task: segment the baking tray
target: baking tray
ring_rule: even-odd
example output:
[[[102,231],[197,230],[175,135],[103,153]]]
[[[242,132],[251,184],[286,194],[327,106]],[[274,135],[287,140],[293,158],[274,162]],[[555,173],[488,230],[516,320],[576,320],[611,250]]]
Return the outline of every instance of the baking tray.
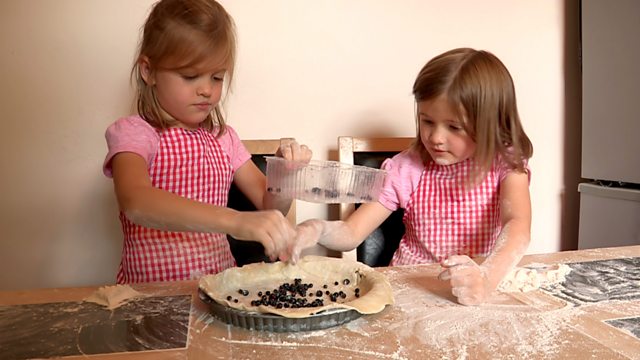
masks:
[[[220,304],[215,301],[200,289],[198,289],[200,299],[208,305],[212,315],[225,323],[251,330],[275,332],[295,332],[319,330],[337,326],[355,320],[363,315],[357,311],[350,309],[333,309],[312,315],[305,318],[289,318],[278,315],[244,311],[228,307]]]

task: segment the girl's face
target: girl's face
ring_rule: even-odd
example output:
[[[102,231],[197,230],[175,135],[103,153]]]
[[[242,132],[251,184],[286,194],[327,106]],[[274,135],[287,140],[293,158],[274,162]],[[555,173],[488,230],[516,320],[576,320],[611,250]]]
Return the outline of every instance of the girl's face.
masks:
[[[464,129],[463,122],[458,117],[445,96],[442,95],[434,99],[425,101],[418,102],[418,117],[421,141],[434,162],[441,165],[451,165],[465,160],[473,156],[477,145]]]
[[[179,122],[178,126],[190,129],[196,129],[204,121],[218,103],[221,97],[225,73],[225,69],[184,68],[173,70],[160,70],[153,72],[148,71],[148,65],[145,77],[145,67],[143,62],[141,69],[143,77],[147,84],[155,87],[157,99],[161,107],[166,113]]]

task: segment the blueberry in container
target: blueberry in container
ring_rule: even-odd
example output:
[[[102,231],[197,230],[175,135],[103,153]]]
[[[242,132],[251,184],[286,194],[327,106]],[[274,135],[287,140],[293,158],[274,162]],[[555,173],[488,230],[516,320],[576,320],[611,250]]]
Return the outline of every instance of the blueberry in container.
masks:
[[[283,196],[316,203],[361,203],[377,201],[379,195],[382,188],[386,172],[382,170],[364,166],[346,164],[334,161],[323,161],[313,160],[307,163],[286,160],[278,157],[265,157],[267,164],[266,174],[268,191]]]

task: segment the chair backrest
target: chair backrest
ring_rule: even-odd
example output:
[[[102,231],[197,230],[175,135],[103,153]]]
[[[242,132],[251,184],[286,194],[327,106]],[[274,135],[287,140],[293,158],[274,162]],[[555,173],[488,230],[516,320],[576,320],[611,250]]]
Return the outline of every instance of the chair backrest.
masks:
[[[281,144],[287,144],[295,140],[292,138],[283,138],[279,139],[249,140],[242,140],[244,145],[252,156],[252,160],[264,174],[266,172],[266,163],[265,156],[272,156],[276,154]],[[268,259],[264,254],[264,249],[261,244],[256,242],[242,241],[237,240],[230,236],[227,236],[230,244],[231,250],[239,266],[255,262],[268,261]],[[236,186],[232,184],[229,194],[228,207],[241,211],[255,211],[256,207],[244,195]],[[296,224],[295,200],[293,200],[289,211],[286,216],[289,221],[294,225]]]
[[[374,138],[360,137],[338,136],[339,161],[345,163],[353,165],[360,165],[379,168],[384,160],[410,147],[415,137],[378,137]],[[383,224],[364,240],[362,244],[355,250],[343,253],[344,258],[360,261],[371,266],[387,266],[393,255],[405,230],[402,221],[404,211],[400,209],[393,213]],[[339,216],[342,221],[352,214],[358,205],[342,203],[339,207]]]

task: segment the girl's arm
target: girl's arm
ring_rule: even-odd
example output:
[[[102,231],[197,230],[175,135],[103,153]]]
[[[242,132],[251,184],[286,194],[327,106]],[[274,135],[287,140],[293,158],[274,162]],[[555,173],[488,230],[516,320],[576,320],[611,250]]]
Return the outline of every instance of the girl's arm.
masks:
[[[234,177],[234,182],[240,190],[254,205],[258,210],[269,209],[276,209],[286,215],[291,205],[292,199],[280,196],[276,196],[266,191],[266,177],[254,163],[249,160],[236,170]],[[312,156],[312,152],[307,146],[298,144],[294,141],[286,145],[282,145],[276,154],[288,160],[293,160],[308,163]]]
[[[185,198],[152,186],[145,159],[140,155],[129,152],[123,152],[115,155],[111,161],[115,191],[120,208],[130,220],[140,225],[161,230],[173,231],[228,233],[237,239],[258,241],[264,245],[266,254],[273,258],[285,251],[287,242],[295,235],[293,228],[279,211],[238,212],[232,209],[212,205]]]
[[[296,229],[297,234],[295,244],[291,251],[291,260],[295,263],[298,259],[302,250],[309,247],[319,244],[332,250],[339,251],[349,251],[355,249],[369,235],[387,218],[393,213],[379,203],[375,202],[363,204],[344,221],[328,221],[316,219],[308,220],[298,225]]]
[[[492,252],[479,266],[466,256],[452,256],[441,263],[447,269],[440,274],[442,280],[450,280],[453,294],[461,304],[470,305],[480,304],[495,290],[501,281],[520,260],[525,252],[530,240],[531,209],[528,174],[524,173],[510,172],[501,183],[500,207],[502,228]]]
[[[530,242],[531,220],[531,206],[528,173],[510,172],[501,183],[502,188],[501,192],[500,205],[502,229],[498,237],[493,251],[481,265],[487,269],[488,285],[493,291],[507,274],[518,264],[525,252]]]

